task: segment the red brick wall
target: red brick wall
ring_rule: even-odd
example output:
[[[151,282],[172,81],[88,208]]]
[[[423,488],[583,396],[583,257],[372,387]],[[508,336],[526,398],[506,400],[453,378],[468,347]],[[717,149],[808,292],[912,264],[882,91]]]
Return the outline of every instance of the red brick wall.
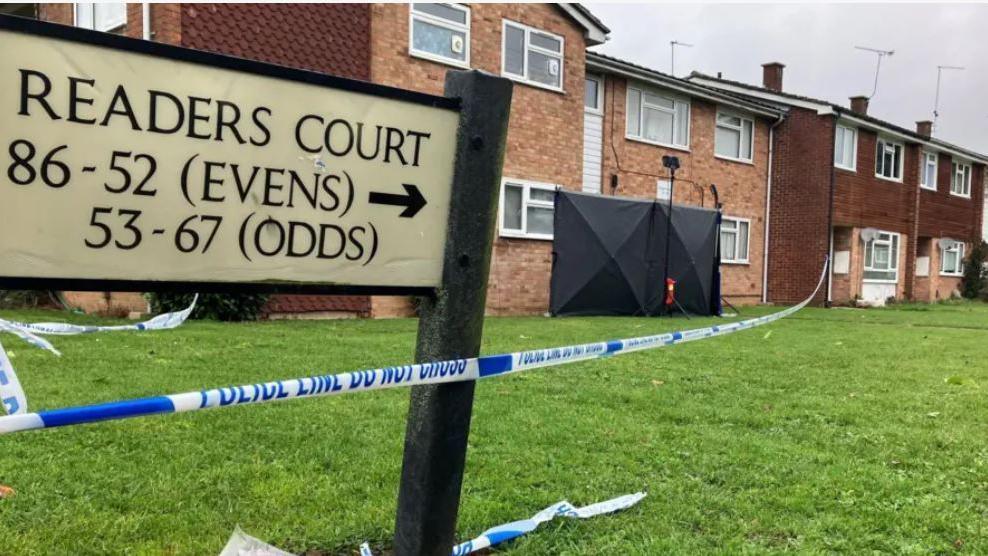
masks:
[[[505,177],[555,184],[577,191],[582,185],[583,103],[586,44],[582,30],[557,7],[545,4],[471,4],[470,66],[500,76],[502,19],[508,19],[550,32],[564,37],[564,92],[556,92],[519,83],[515,83],[504,170]],[[551,268],[551,241],[497,238],[494,247],[486,310],[492,314],[542,313],[548,311]],[[457,68],[409,56],[409,16],[407,4],[372,4],[371,78],[373,82],[442,95],[446,71]]]
[[[816,115],[815,111],[792,107],[786,119],[775,131],[776,142],[773,160],[773,185],[771,198],[768,297],[771,302],[791,303],[801,301],[816,287],[829,246],[829,216],[834,124],[833,117]],[[815,303],[823,303],[826,298],[826,287],[815,298]]]
[[[615,195],[655,199],[657,192],[657,181],[669,176],[661,161],[664,155],[678,156],[682,167],[677,171],[674,192],[674,203],[714,208],[714,199],[710,189],[711,183],[717,186],[725,216],[750,219],[748,264],[723,264],[722,269],[722,287],[724,295],[734,303],[757,303],[761,299],[764,244],[765,207],[769,141],[769,122],[755,117],[753,160],[751,164],[715,158],[714,135],[717,105],[704,100],[691,99],[689,151],[658,146],[626,138],[627,82],[626,78],[608,75],[605,79],[605,93],[603,143],[603,193],[611,194],[611,175],[618,175],[619,184]]]
[[[369,78],[370,8],[368,4],[183,4],[181,8],[181,40],[183,46],[293,67],[365,80]]]
[[[952,169],[952,156],[941,153],[938,158],[937,191],[920,189],[919,222],[919,235],[940,238],[947,237],[959,240],[971,241],[981,237],[981,225],[984,202],[984,175],[985,167],[981,165],[972,165],[972,177],[971,198],[958,197],[950,194],[950,188]]]

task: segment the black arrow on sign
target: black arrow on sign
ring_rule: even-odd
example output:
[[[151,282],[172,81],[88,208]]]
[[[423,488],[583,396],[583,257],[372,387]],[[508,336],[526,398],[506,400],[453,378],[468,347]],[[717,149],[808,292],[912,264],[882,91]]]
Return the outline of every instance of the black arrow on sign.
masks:
[[[388,193],[374,192],[369,192],[369,203],[374,204],[400,206],[406,207],[398,216],[406,218],[414,217],[427,203],[417,186],[412,184],[402,184],[406,193],[405,195]]]

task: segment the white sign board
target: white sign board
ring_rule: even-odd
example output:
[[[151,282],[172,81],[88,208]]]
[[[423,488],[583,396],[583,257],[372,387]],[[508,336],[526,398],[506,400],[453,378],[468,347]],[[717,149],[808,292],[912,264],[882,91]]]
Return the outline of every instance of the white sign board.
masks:
[[[410,289],[435,287],[440,283],[459,116],[454,100],[70,28],[5,18],[0,23],[0,264],[2,280],[74,280],[102,282],[281,285]]]

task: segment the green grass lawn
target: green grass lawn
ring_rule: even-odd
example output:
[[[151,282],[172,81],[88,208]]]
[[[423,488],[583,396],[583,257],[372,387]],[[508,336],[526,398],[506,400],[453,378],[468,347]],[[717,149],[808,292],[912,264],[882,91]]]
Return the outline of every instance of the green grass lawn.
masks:
[[[493,525],[524,518],[562,498],[581,505],[644,489],[649,496],[628,512],[585,521],[557,520],[501,549],[508,554],[653,554],[809,552],[988,553],[988,305],[958,304],[868,310],[808,309],[778,323],[720,338],[483,381],[478,386],[457,537],[462,541]],[[0,554],[217,554],[237,523],[249,533],[293,553],[352,554],[364,539],[377,548],[390,546],[408,393],[403,389],[30,432],[0,437],[0,483],[16,488],[16,497],[0,500]],[[413,320],[232,323],[191,322],[176,331],[53,338],[65,355],[60,359],[3,335],[33,410],[411,362],[416,324]],[[484,354],[641,335],[704,324],[713,319],[532,318],[490,318],[485,327]],[[67,318],[58,312],[3,312],[0,316],[34,320]],[[744,315],[765,314],[773,309],[751,308]]]

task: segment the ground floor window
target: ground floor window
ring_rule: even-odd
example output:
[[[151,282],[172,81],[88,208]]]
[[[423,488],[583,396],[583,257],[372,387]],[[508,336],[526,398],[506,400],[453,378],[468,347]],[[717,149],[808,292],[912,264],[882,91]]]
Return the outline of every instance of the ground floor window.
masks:
[[[960,242],[954,242],[941,248],[941,260],[940,271],[942,275],[959,276],[963,275],[963,262],[965,247],[964,243]]]
[[[898,274],[898,258],[900,234],[892,232],[878,232],[875,237],[865,242],[864,280],[887,282],[897,282]]]
[[[750,221],[746,219],[727,217],[722,218],[720,234],[721,262],[730,263],[744,264],[748,263],[748,254]]]
[[[556,187],[555,185],[508,178],[503,180],[500,205],[500,235],[506,237],[519,237],[551,240],[553,235],[554,201]]]

